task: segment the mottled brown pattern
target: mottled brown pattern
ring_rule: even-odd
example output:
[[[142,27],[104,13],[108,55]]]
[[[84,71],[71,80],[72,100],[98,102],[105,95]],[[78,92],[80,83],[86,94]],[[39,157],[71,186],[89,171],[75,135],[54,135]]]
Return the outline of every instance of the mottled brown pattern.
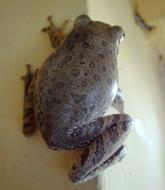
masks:
[[[68,55],[70,56],[66,56],[61,62],[56,65],[60,68],[61,68],[65,66],[66,64],[72,60],[72,56]]]
[[[76,168],[72,169],[71,168],[70,175],[71,178],[74,183],[81,183],[96,176],[101,170],[117,162],[122,160],[122,159],[125,154],[124,150],[124,146],[122,144],[125,139],[127,136],[131,128],[132,122],[132,120],[128,115],[124,114],[122,115],[116,114],[111,116],[107,116],[103,118],[104,125],[102,127],[102,132],[100,132],[100,135],[96,137],[89,147],[89,152],[88,156],[82,155],[85,159],[85,161],[82,166],[81,163],[81,159],[78,160],[76,164]],[[123,125],[127,125],[127,130],[123,130]],[[115,136],[117,136],[118,140],[114,139]]]
[[[125,151],[125,147],[122,145],[114,154],[96,168],[90,172],[85,176],[79,180],[79,184],[80,182],[83,183],[93,178],[94,177],[96,177],[101,172],[108,167],[115,164],[116,163],[121,161],[124,157],[126,153]],[[96,162],[93,158],[92,163],[95,164],[97,164],[94,162]],[[74,169],[76,169],[75,167]]]
[[[83,166],[89,155],[89,150],[88,147],[82,155],[81,158],[81,166]]]
[[[24,80],[25,87],[24,92],[25,99],[24,97],[24,108],[23,125],[23,134],[26,136],[31,136],[33,133],[35,129],[35,125],[34,110],[33,105],[34,95],[34,91],[35,81],[37,73],[37,70],[34,72],[31,71],[31,66],[29,65],[27,65],[27,72],[25,76],[21,78]]]
[[[88,81],[82,81],[81,84],[82,87],[86,87],[88,83],[86,82]]]
[[[92,60],[89,64],[89,68],[94,69],[95,68],[95,64]]]
[[[95,74],[94,73],[93,77],[96,82],[97,82],[101,81],[101,77],[99,75]]]
[[[35,117],[37,124],[41,130],[44,139],[49,148],[57,150],[72,149],[83,147],[88,147],[81,156],[70,172],[70,177],[74,183],[79,183],[95,177],[100,169],[107,165],[111,165],[118,157],[117,151],[122,144],[130,129],[131,119],[127,114],[118,114],[110,116],[102,116],[113,103],[114,107],[119,108],[123,104],[121,92],[118,88],[118,74],[116,57],[119,43],[124,34],[122,28],[118,26],[111,26],[103,22],[93,21],[86,15],[81,15],[76,18],[73,30],[65,37],[61,37],[60,29],[59,31],[49,17],[50,26],[45,29],[49,34],[53,47],[60,45],[46,60],[37,75],[34,81],[32,98],[29,90],[29,99],[35,113]]]
[[[71,73],[74,77],[78,77],[80,74],[81,70],[79,69],[73,69],[72,68]]]
[[[103,46],[107,46],[107,42],[103,40],[101,43]]]

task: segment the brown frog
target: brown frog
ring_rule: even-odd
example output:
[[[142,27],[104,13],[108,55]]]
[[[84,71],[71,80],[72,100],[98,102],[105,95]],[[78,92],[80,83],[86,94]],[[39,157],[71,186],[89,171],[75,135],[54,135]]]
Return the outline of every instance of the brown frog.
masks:
[[[81,15],[76,18],[73,29],[65,38],[62,28],[57,29],[49,16],[50,26],[42,30],[48,32],[52,45],[56,49],[47,59],[44,63],[41,69],[34,72],[32,77],[29,69],[29,71],[25,78],[26,79],[24,123],[23,131],[25,135],[31,135],[33,131],[35,122],[40,129],[43,137],[49,148],[57,150],[66,150],[86,147],[85,151],[71,169],[69,175],[74,183],[79,183],[84,182],[98,175],[99,172],[109,166],[119,161],[124,157],[125,153],[123,142],[129,132],[132,125],[132,121],[131,117],[123,113],[123,109],[124,105],[123,96],[118,86],[118,73],[116,57],[118,53],[118,49],[120,42],[124,37],[124,32],[120,26],[111,26],[102,22],[92,21],[87,15]],[[107,109],[112,106],[122,113],[108,116],[103,116]]]

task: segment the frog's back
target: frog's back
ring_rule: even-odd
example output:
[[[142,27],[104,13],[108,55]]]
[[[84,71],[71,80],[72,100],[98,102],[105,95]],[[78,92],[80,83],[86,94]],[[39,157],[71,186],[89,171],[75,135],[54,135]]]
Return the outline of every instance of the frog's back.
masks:
[[[99,117],[103,114],[110,105],[117,91],[117,77],[116,58],[113,51],[113,47],[109,43],[105,32],[102,33],[95,30],[96,23],[92,22],[87,28],[78,28],[77,30],[73,30],[68,36],[64,42],[59,48],[56,53],[52,54],[46,61],[39,74],[38,87],[41,105],[42,105],[45,112],[49,113],[55,118],[69,124],[82,124],[90,122],[90,121]],[[108,30],[108,25],[97,22],[97,30]]]

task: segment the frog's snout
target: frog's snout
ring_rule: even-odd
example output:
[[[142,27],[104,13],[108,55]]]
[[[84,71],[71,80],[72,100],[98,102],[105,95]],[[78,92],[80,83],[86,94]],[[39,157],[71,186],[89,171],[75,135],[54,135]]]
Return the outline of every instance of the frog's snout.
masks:
[[[125,37],[125,33],[122,27],[116,25],[112,27],[112,31],[113,31],[115,37],[121,42]]]
[[[122,41],[125,39],[125,32],[123,30],[121,37],[119,41],[121,42]]]

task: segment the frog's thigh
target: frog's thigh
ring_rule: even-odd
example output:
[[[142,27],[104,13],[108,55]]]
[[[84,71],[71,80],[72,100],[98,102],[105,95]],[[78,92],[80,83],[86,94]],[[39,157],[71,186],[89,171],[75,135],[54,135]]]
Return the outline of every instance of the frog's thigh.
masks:
[[[120,114],[115,114],[111,116],[107,116],[103,118],[104,122],[104,125],[105,129],[103,133],[97,137],[96,138],[89,146],[81,156],[77,162],[72,168],[70,172],[70,176],[73,182],[76,183],[80,183],[87,180],[90,175],[90,179],[96,176],[98,173],[99,168],[101,168],[107,160],[109,160],[122,145],[123,142],[130,130],[132,124],[132,120],[129,115],[124,114],[118,115]],[[113,119],[114,116],[114,121]]]
[[[93,170],[86,175],[84,179],[85,180],[81,180],[81,183],[85,182],[95,177],[101,172],[105,169],[119,162],[125,157],[126,153],[125,147],[123,144],[114,154],[101,164]]]
[[[121,113],[123,113],[124,109],[124,96],[121,90],[120,89],[119,87],[115,98],[113,102],[112,106],[116,109]]]
[[[31,136],[33,134],[35,127],[34,111],[33,108],[33,101],[34,87],[36,79],[37,73],[37,69],[32,75],[32,79],[30,84],[27,90],[27,93],[25,95],[24,104],[24,108],[23,125],[23,134],[27,136]]]

